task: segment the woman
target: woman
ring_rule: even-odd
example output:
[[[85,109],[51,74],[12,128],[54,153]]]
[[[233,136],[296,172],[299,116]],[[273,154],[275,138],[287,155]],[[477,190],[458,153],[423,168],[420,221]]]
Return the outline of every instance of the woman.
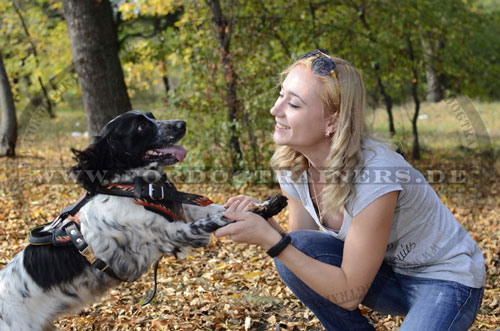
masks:
[[[267,221],[247,211],[254,199],[246,196],[239,196],[228,199],[226,216],[237,221],[216,231],[216,237],[227,236],[235,242],[261,245],[274,258],[276,267],[282,279],[292,291],[318,318],[327,330],[374,330],[357,306],[361,303],[379,312],[406,316],[400,330],[467,330],[474,320],[481,302],[485,280],[483,255],[477,245],[444,205],[420,173],[413,168],[399,155],[385,145],[370,138],[364,121],[365,89],[360,73],[347,62],[315,50],[301,57],[283,73],[280,95],[270,112],[277,119],[273,139],[278,147],[270,163],[277,172],[283,194],[289,198],[289,236],[273,220]]]

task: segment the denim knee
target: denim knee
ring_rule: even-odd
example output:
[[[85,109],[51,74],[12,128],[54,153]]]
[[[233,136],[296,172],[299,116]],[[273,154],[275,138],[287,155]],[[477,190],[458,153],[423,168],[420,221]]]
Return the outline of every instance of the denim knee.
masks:
[[[289,234],[292,238],[292,245],[310,257],[321,260],[322,256],[336,257],[341,260],[333,264],[340,266],[343,253],[344,242],[331,236],[327,233],[315,230],[297,230],[299,231],[294,231]]]

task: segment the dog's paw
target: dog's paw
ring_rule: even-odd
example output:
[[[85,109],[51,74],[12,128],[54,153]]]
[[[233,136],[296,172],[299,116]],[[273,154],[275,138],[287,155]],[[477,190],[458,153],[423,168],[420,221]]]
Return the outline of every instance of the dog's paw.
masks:
[[[211,234],[218,229],[234,221],[232,221],[222,216],[222,213],[216,213],[215,215],[210,215],[206,218],[187,223],[183,223],[183,227],[176,231],[175,241],[177,247],[183,247],[188,246],[197,248],[209,245],[211,241]]]
[[[189,223],[191,229],[193,233],[204,234],[202,233],[209,234],[226,225],[235,221],[226,218],[221,213],[217,213],[206,218],[202,219]]]
[[[265,219],[267,219],[276,215],[284,208],[287,206],[287,198],[280,194],[273,196],[263,202],[259,204],[255,204],[255,208],[251,209],[251,213],[252,212],[259,215]]]

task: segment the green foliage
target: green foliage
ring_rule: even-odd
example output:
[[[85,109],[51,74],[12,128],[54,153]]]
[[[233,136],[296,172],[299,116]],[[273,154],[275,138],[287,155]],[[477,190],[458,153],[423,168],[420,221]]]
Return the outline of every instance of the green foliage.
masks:
[[[369,105],[375,109],[383,103],[378,83],[378,77],[397,106],[411,101],[411,84],[418,78],[419,97],[423,100],[427,90],[426,65],[432,64],[438,75],[444,79],[447,96],[463,94],[472,98],[499,99],[500,49],[500,9],[496,2],[487,0],[413,0],[389,1],[381,0],[359,1],[285,0],[267,1],[221,0],[222,12],[231,25],[230,55],[237,75],[237,93],[239,108],[235,125],[243,152],[242,168],[266,168],[274,147],[270,138],[274,119],[268,113],[276,98],[279,72],[300,55],[315,48],[321,48],[352,63],[362,72],[367,88]],[[206,1],[170,0],[127,0],[115,2],[120,51],[126,82],[135,107],[149,108],[164,117],[187,119],[190,132],[185,141],[190,150],[186,164],[202,168],[230,167],[233,151],[228,143],[231,133],[226,100],[226,85],[213,16]],[[60,2],[53,0],[18,0],[19,7],[27,23],[31,35],[28,40],[11,2],[1,2],[0,7],[1,18],[0,33],[5,37],[0,40],[19,109],[23,109],[28,99],[38,92],[37,77],[41,77],[44,82],[71,63],[71,54]],[[142,95],[155,95],[156,103],[146,104],[136,99]],[[68,89],[73,96],[78,93],[76,83]],[[413,47],[414,58],[410,59],[409,44]],[[33,44],[39,54],[35,60]],[[426,57],[429,48],[433,57]],[[166,78],[170,89],[166,92]]]
[[[60,1],[52,0],[18,0],[16,1],[1,1],[0,6],[0,44],[5,58],[6,68],[10,78],[17,109],[22,112],[29,103],[36,98],[44,98],[40,81],[50,89],[55,88],[49,84],[51,79],[71,64],[72,59],[66,25],[62,17],[62,7]],[[70,80],[69,85],[65,87],[65,91],[69,90],[71,94],[78,94],[76,80]],[[53,105],[65,99],[51,99]]]

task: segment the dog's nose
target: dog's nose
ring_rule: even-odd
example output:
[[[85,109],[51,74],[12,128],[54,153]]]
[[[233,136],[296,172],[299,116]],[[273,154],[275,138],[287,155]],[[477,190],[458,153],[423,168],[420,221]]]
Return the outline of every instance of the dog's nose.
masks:
[[[186,122],[184,121],[176,121],[175,126],[176,129],[181,130],[185,130],[186,126]]]

